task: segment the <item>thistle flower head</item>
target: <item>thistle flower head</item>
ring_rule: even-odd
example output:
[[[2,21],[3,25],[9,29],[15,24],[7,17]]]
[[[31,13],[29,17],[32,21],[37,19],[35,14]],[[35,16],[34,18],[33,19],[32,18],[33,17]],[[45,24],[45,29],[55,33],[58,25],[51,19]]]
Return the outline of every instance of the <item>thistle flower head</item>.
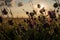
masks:
[[[55,11],[48,11],[48,16],[49,14],[50,18],[56,18],[56,16]]]

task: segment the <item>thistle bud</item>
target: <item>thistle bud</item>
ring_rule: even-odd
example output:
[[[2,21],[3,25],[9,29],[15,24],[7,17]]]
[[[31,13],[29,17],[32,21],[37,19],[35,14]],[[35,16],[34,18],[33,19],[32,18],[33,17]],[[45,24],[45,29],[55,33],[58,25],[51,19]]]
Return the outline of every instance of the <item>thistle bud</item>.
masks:
[[[40,4],[37,4],[37,7],[40,8],[41,7]]]
[[[26,12],[26,14],[29,14],[29,12]]]
[[[60,10],[57,10],[57,14],[59,11]]]
[[[35,10],[32,11],[34,12],[32,13],[37,14]]]

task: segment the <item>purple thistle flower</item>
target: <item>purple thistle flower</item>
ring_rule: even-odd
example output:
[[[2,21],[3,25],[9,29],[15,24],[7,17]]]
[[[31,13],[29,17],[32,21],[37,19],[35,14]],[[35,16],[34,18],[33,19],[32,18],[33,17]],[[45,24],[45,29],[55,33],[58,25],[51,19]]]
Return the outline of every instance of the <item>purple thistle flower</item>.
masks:
[[[49,14],[50,18],[54,19],[52,18],[56,18],[56,16],[55,11],[48,11],[48,16]]]

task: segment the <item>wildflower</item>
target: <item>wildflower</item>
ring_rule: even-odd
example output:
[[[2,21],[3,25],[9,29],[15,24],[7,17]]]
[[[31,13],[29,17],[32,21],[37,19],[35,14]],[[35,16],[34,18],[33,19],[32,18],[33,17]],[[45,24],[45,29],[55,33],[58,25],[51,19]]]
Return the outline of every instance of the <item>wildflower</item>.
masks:
[[[5,8],[2,10],[2,14],[4,15],[7,15],[8,13]]]
[[[49,14],[50,18],[54,19],[52,18],[56,18],[56,16],[55,11],[48,11],[48,16]]]

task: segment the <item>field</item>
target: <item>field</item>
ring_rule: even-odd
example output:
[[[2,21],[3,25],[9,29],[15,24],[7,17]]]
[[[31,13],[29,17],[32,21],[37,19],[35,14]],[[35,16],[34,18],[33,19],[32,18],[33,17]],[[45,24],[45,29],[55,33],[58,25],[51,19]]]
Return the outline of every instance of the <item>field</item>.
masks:
[[[59,21],[60,19],[54,19],[51,23],[50,25],[46,23],[44,23],[40,21],[36,18],[35,19],[36,24],[32,25],[30,25],[29,21],[27,22],[26,23],[27,19],[28,18],[3,18],[3,22],[1,23],[0,24],[0,40],[60,40],[60,25]],[[13,22],[14,23],[10,24],[12,21],[10,21],[10,23],[7,21],[9,20],[13,20]]]
[[[18,7],[17,7],[17,4],[15,5],[15,3],[14,2],[16,1],[14,0],[13,4],[11,3],[12,2],[12,0],[0,0],[0,1],[3,1],[3,3],[0,4],[0,7],[1,7],[1,13],[0,13],[0,40],[60,40],[60,2],[59,2],[60,0],[53,0],[51,2],[53,2],[53,5],[51,5],[51,9],[49,5],[51,4],[49,2],[50,2],[50,0],[49,1],[46,1],[47,0],[41,1],[42,2],[42,4],[45,4],[45,1],[46,1],[46,3],[49,3],[48,5],[47,4],[45,6],[41,5],[40,2],[39,3],[38,2],[35,5],[32,0],[29,0],[29,2],[26,0],[27,1],[26,4],[23,2],[23,4],[22,3],[18,3]],[[16,18],[14,18],[18,13],[20,13],[20,15],[18,17],[21,16],[21,12],[23,14],[25,13],[26,15],[24,15],[23,17],[27,15],[28,16],[28,18],[21,18],[21,17],[20,18],[17,18],[17,17]],[[31,11],[28,11],[28,9],[30,10],[30,7],[32,8]],[[17,10],[20,9],[20,7],[22,7],[21,10]],[[26,5],[27,3],[30,3],[28,5]],[[7,16],[7,18],[4,18],[5,16]],[[13,7],[12,5],[14,4],[14,8]],[[8,16],[11,15],[11,18]],[[14,14],[14,13],[17,13],[17,14]],[[36,6],[33,6],[36,5]],[[20,12],[17,11],[20,11]],[[21,1],[22,2],[22,0]],[[17,3],[18,1],[16,3]],[[29,7],[29,6],[31,6]],[[35,7],[37,7],[35,8]],[[17,9],[17,8],[19,8]],[[12,10],[12,9],[14,9]],[[16,10],[14,11],[14,10]],[[21,11],[21,10],[23,10]],[[22,12],[22,11],[24,11]],[[23,13],[23,12],[25,12]],[[1,14],[1,13],[3,13]],[[40,14],[38,15],[38,14]],[[56,15],[58,15],[56,16]],[[35,1],[34,1],[35,2]],[[29,5],[30,4],[30,5]],[[29,6],[28,5],[29,5]],[[23,7],[22,7],[23,6]],[[28,6],[28,7],[27,7]],[[46,6],[46,7],[45,7]],[[15,8],[16,7],[16,8]],[[15,9],[14,8],[15,8]],[[47,9],[46,9],[47,8]],[[57,17],[58,16],[58,17]]]

